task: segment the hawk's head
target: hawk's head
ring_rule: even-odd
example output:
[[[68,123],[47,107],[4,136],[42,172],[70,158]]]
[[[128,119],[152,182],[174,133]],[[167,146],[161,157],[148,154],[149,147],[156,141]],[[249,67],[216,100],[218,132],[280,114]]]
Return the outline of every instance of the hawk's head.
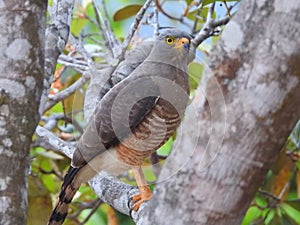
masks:
[[[166,46],[166,50],[169,46],[169,48],[173,48],[179,50],[180,50],[184,49],[188,51],[190,47],[191,41],[191,35],[188,33],[180,30],[174,29],[166,29],[161,32],[162,33],[158,36],[157,40],[164,43]]]

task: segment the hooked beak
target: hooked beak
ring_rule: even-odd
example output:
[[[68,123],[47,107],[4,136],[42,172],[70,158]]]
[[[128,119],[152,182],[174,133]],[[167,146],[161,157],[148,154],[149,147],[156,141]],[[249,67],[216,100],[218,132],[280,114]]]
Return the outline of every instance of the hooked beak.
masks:
[[[189,50],[190,46],[190,40],[188,38],[182,37],[184,38],[176,39],[176,40],[174,48],[179,49],[183,48],[187,50]]]

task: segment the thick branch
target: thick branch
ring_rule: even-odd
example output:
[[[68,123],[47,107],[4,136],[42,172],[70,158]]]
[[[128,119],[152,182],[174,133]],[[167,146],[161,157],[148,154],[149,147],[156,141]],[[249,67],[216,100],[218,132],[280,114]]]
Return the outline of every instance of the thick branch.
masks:
[[[108,174],[104,171],[102,171],[97,175],[93,179],[89,181],[89,184],[97,195],[105,202],[110,205],[114,208],[123,213],[128,215],[131,213],[131,215],[135,221],[140,220],[142,214],[145,207],[147,203],[143,204],[138,212],[130,213],[133,203],[131,199],[134,194],[138,193],[138,189],[136,187],[126,184],[122,182],[116,178]],[[75,146],[64,141],[57,137],[53,133],[46,129],[40,126],[38,126],[36,130],[36,134],[38,138],[45,142],[52,150],[60,152],[71,158],[75,150]]]

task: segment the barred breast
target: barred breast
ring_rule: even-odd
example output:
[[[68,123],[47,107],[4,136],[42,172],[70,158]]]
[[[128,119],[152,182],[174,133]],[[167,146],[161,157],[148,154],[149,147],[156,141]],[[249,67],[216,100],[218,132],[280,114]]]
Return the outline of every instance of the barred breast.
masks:
[[[155,151],[165,143],[171,136],[176,130],[180,123],[183,112],[179,112],[167,101],[163,99],[159,99],[154,107],[138,126],[134,128],[131,134],[122,140],[117,146],[117,155],[120,160],[131,166],[140,166],[145,158]]]

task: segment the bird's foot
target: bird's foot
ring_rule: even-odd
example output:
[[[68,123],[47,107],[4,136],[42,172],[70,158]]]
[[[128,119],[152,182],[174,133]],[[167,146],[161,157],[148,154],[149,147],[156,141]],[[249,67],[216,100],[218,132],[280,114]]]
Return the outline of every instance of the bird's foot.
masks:
[[[152,198],[152,194],[148,186],[141,186],[139,187],[140,193],[141,194],[134,195],[132,198],[133,203],[134,201],[133,209],[134,211],[138,211],[138,210],[142,203],[144,203],[146,201],[150,200]]]

